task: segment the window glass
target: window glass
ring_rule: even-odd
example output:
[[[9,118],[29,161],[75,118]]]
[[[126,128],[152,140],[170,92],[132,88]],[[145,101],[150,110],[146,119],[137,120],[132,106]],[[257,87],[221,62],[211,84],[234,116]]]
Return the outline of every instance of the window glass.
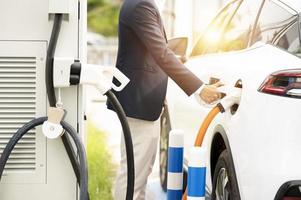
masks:
[[[276,42],[276,45],[281,48],[286,50],[300,57],[301,55],[300,40],[299,35],[298,24],[297,22],[291,27],[282,35],[280,37]]]
[[[266,0],[259,18],[258,24],[254,33],[254,36],[252,42],[253,43],[260,41],[267,43],[273,43],[274,45],[275,40],[277,40],[279,36],[295,23],[297,20],[297,14],[292,13],[270,0]]]
[[[244,1],[226,28],[224,32],[222,40],[220,42],[218,50],[220,52],[224,52],[244,49],[244,48],[248,47],[249,41],[251,37],[252,32],[256,17],[262,3],[262,0],[253,0],[249,1]]]
[[[222,34],[227,24],[228,24],[241,2],[241,0],[237,0],[235,1],[231,1],[217,16],[211,23],[202,36],[198,41],[194,47],[192,52],[191,56],[203,55],[202,54],[216,51],[219,42],[222,36]]]

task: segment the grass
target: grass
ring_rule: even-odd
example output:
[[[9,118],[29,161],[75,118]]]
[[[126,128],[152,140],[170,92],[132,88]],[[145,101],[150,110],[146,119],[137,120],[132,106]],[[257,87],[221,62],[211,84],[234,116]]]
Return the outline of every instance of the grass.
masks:
[[[112,188],[113,182],[115,175],[116,168],[112,162],[112,158],[109,152],[106,142],[106,134],[98,129],[91,123],[88,124],[88,137],[87,150],[89,173],[89,186],[90,200],[113,200],[112,193]]]

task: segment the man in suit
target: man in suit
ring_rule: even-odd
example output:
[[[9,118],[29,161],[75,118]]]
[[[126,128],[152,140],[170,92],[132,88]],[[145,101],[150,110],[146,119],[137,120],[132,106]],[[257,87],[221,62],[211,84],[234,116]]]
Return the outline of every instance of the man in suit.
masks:
[[[119,45],[117,62],[116,67],[126,75],[130,80],[129,84],[124,90],[115,93],[124,109],[128,119],[132,134],[132,138],[134,147],[135,165],[135,189],[134,200],[145,200],[145,191],[148,177],[152,170],[155,159],[160,129],[160,125],[159,118],[162,111],[163,105],[166,95],[168,77],[172,78],[188,96],[195,94],[208,103],[218,100],[221,96],[217,90],[218,84],[214,85],[206,85],[183,65],[181,62],[167,46],[167,41],[163,25],[158,8],[154,0],[125,0],[120,12],[119,23]],[[121,156],[120,169],[117,176],[115,190],[115,200],[125,200],[127,178],[127,168],[124,141],[122,138],[121,145]]]

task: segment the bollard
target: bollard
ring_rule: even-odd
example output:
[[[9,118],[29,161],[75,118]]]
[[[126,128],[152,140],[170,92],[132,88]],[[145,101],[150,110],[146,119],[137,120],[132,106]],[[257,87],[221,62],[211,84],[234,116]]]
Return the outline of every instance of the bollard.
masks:
[[[205,200],[206,177],[206,152],[205,148],[201,147],[195,147],[191,148],[189,153],[188,170],[188,186],[187,184],[188,190],[187,199],[190,200]]]
[[[183,131],[179,130],[172,130],[169,135],[169,139],[168,158],[168,168],[167,189],[167,200],[181,200],[182,198],[183,182],[183,163],[184,141],[184,136]]]

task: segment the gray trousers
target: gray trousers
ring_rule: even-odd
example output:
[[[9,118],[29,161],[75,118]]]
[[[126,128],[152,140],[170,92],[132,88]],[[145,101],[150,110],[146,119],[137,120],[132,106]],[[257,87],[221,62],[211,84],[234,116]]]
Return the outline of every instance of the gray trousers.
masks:
[[[135,187],[134,200],[145,200],[146,189],[147,181],[148,177],[152,171],[157,151],[157,146],[159,138],[160,132],[160,120],[154,121],[155,122],[141,120],[132,118],[127,118],[129,123],[130,128],[132,133],[132,137],[134,149],[135,167]],[[121,156],[120,167],[117,175],[114,196],[114,200],[125,200],[126,195],[127,179],[127,169],[126,154],[124,142],[124,138],[121,136]]]

